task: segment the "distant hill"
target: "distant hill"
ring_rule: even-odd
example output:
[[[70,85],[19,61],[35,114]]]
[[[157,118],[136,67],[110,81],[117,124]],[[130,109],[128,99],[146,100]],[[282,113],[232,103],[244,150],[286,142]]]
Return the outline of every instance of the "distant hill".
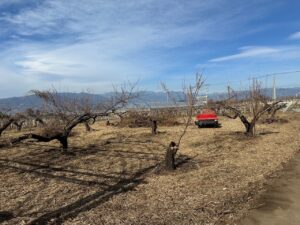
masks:
[[[40,108],[43,104],[42,100],[32,94],[27,96],[18,97],[4,98],[0,99],[0,109],[9,108],[16,112],[24,111],[29,108]],[[130,103],[133,107],[133,105],[148,107],[149,106],[153,107],[158,106],[167,105],[171,104],[167,97],[166,93],[162,92],[144,91],[139,92],[139,98]],[[101,94],[77,93],[61,93],[59,94],[68,98],[82,98],[87,97],[95,104],[111,97],[113,93],[109,93]],[[300,94],[300,88],[277,88],[277,96],[278,98],[290,96],[295,96]],[[227,94],[225,93],[213,93],[208,95],[209,99],[217,100],[226,98]],[[184,96],[182,92],[173,92],[174,96],[176,96],[176,100],[179,102],[184,102]],[[272,95],[272,89],[266,89],[262,91],[267,95],[271,97]],[[246,92],[241,92],[238,94],[242,97]]]
[[[43,101],[39,98],[33,95],[28,95],[26,96],[18,97],[4,98],[0,99],[0,109],[10,109],[14,112],[20,112],[25,110],[31,108],[37,109],[43,107]],[[151,105],[152,107],[161,105],[165,105],[168,102],[166,93],[162,92],[143,91],[138,93],[139,97],[132,102],[130,102],[130,106],[142,106],[147,107]],[[61,96],[72,99],[82,99],[86,98],[90,100],[95,105],[100,102],[109,99],[114,93],[110,92],[110,93],[99,94],[77,93],[59,93]],[[173,92],[174,96],[176,96],[176,101],[180,102],[184,101],[184,96],[182,92]]]
[[[43,101],[39,98],[33,95],[29,95],[25,96],[19,97],[6,98],[0,99],[0,109],[10,109],[15,112],[20,112],[25,110],[29,108],[37,109],[42,107],[43,105]],[[60,93],[60,95],[62,95],[68,98],[78,98],[88,96],[89,100],[90,98],[92,102],[95,102],[100,101],[104,99],[104,96],[100,95],[96,95],[84,93]]]

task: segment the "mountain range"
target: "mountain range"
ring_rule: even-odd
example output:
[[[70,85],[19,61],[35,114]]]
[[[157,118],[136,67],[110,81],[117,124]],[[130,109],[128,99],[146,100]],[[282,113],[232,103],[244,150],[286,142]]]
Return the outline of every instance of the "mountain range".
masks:
[[[36,109],[42,107],[43,103],[41,99],[34,95],[26,95],[28,96],[16,97],[4,98],[0,99],[0,109],[10,109],[15,112],[20,112],[30,108]],[[135,105],[147,107],[151,106],[152,107],[165,105],[169,105],[171,104],[168,99],[167,94],[163,92],[143,91],[139,93],[139,97],[130,103]],[[68,98],[76,99],[87,98],[94,104],[106,100],[114,94],[110,92],[108,93],[100,94],[78,93],[60,93],[58,94]],[[298,88],[279,88],[275,91],[278,98],[300,95],[300,87]],[[208,99],[216,100],[220,100],[226,98],[227,93],[212,93],[208,95]],[[184,102],[184,94],[181,92],[172,92],[178,102]],[[264,89],[263,93],[270,97],[272,96],[272,89]],[[246,92],[238,92],[237,94],[242,97]]]

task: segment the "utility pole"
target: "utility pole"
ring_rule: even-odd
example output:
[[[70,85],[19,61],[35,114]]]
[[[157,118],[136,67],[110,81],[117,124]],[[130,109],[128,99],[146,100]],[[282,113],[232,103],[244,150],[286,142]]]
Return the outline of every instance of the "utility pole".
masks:
[[[275,78],[276,78],[274,74],[273,81],[273,101],[276,101],[276,83]]]
[[[167,101],[167,105],[169,105],[169,98],[168,93],[166,93]]]
[[[228,98],[229,100],[231,97],[230,86],[230,85],[227,86]]]
[[[206,86],[205,100],[207,106],[208,100],[208,90],[209,86],[207,85]]]

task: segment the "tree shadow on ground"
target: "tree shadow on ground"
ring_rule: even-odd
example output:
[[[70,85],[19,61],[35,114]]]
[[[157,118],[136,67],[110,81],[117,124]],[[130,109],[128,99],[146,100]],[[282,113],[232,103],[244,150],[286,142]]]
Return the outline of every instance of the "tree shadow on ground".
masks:
[[[37,163],[41,163],[61,165],[78,159],[94,155],[98,158],[110,157],[127,159],[147,160],[151,160],[156,161],[161,159],[164,154],[161,150],[164,149],[160,146],[160,143],[154,143],[154,147],[150,143],[134,140],[115,140],[108,143],[97,143],[91,144],[85,147],[75,147],[71,146],[68,151],[68,152],[72,154],[67,154],[59,147],[54,144],[48,144],[48,145],[36,143],[23,143],[21,151],[24,151],[24,154],[19,154],[12,159],[16,160]],[[132,150],[123,150],[123,145],[132,146]]]
[[[13,169],[18,172],[21,173],[31,173],[37,176],[44,177],[49,179],[60,180],[69,183],[77,184],[81,185],[88,186],[88,187],[93,185],[100,186],[105,186],[103,187],[109,186],[104,182],[100,182],[93,180],[85,180],[67,176],[63,175],[56,175],[51,173],[54,172],[60,171],[64,172],[67,172],[72,175],[77,174],[82,174],[90,176],[95,176],[100,177],[100,175],[98,174],[86,173],[80,173],[79,171],[75,171],[67,170],[62,168],[58,168],[47,166],[18,161],[14,161],[10,160],[0,159],[1,165],[1,167]],[[106,175],[102,175],[103,178],[107,178],[111,179],[116,178],[111,176]],[[22,166],[26,166],[25,168]]]
[[[44,177],[48,179],[54,179],[70,183],[74,183],[78,185],[82,185],[86,188],[91,187],[98,187],[102,190],[99,190],[95,193],[91,194],[65,206],[58,208],[57,209],[43,214],[37,218],[32,220],[29,224],[33,225],[36,224],[61,224],[66,220],[70,218],[76,217],[79,213],[87,211],[100,205],[113,196],[129,191],[133,190],[140,184],[145,182],[146,174],[148,173],[157,166],[157,163],[141,169],[134,173],[127,173],[121,172],[118,174],[114,173],[110,174],[102,174],[72,170],[61,167],[56,167],[41,165],[33,163],[24,162],[0,159],[0,162],[2,167],[10,168],[23,173],[32,173],[35,175]],[[98,177],[107,179],[107,182],[98,182],[94,180],[87,181],[82,179],[79,179],[72,177],[78,173],[92,177]],[[0,222],[6,220],[12,219],[14,215],[7,213],[0,213]],[[50,173],[53,171],[65,172],[66,176],[52,174]],[[42,212],[37,211],[30,214],[32,215],[38,215]],[[30,167],[31,169],[22,168],[22,166]]]
[[[106,201],[113,196],[129,191],[134,190],[139,184],[144,183],[145,174],[151,171],[157,165],[153,165],[146,168],[140,170],[127,179],[122,179],[115,184],[110,186],[103,190],[90,195],[80,199],[79,200],[50,212],[46,213],[31,221],[28,225],[37,225],[48,224],[51,220],[51,224],[61,224],[67,219],[75,217],[80,213],[90,210],[100,205]]]
[[[111,197],[118,194],[132,190],[144,181],[146,174],[156,167],[161,160],[162,154],[156,149],[136,141],[129,140],[118,143],[112,143],[104,147],[101,145],[92,145],[85,148],[73,147],[69,150],[74,152],[74,156],[65,155],[54,146],[49,145],[41,145],[37,143],[30,143],[30,148],[26,149],[23,145],[24,154],[12,155],[6,158],[0,158],[0,166],[5,169],[17,174],[28,173],[34,175],[31,179],[35,179],[35,176],[42,177],[42,181],[49,180],[56,180],[78,185],[82,185],[84,189],[90,187],[94,191],[96,187],[96,192],[87,196],[83,196],[78,200],[66,206],[60,207],[63,202],[59,202],[56,210],[45,213],[45,206],[26,216],[33,217],[40,216],[28,224],[61,224],[67,219],[77,216],[79,213],[87,211],[100,205],[106,201]],[[109,164],[119,163],[121,167],[110,169],[110,167],[97,167],[93,168],[91,158],[91,156],[101,162]],[[19,209],[14,209],[16,212],[15,218],[24,216],[22,212],[27,206],[23,206]],[[126,144],[131,145],[134,143],[134,149],[123,150],[122,145]],[[78,159],[82,164],[76,164]],[[85,162],[89,164],[82,163]]]
[[[10,219],[14,218],[14,214],[10,212],[6,211],[0,211],[0,223],[4,222],[5,221],[12,220]]]
[[[69,148],[75,155],[64,155],[60,148],[55,145],[41,145],[37,143],[24,143],[24,154],[13,155],[8,158],[0,158],[0,166],[18,173],[29,173],[47,179],[52,179],[83,186],[83,188],[96,187],[96,192],[87,196],[80,196],[82,198],[62,207],[60,202],[56,209],[45,213],[44,207],[30,214],[39,216],[28,223],[32,225],[39,224],[62,224],[65,220],[75,217],[80,213],[87,211],[96,207],[107,201],[111,197],[125,192],[133,190],[140,184],[145,182],[146,175],[158,166],[163,160],[165,152],[164,146],[157,142],[155,146],[153,144],[149,145],[149,141],[144,141],[130,138],[124,139],[117,138],[115,139],[110,139],[110,143],[99,143],[91,144],[84,148],[76,147]],[[110,164],[120,163],[122,167],[122,171],[110,170],[110,167],[96,167],[91,170],[90,166],[93,162],[90,157],[97,159],[97,163],[102,162]],[[175,164],[179,168],[189,168],[187,165],[194,159],[180,154]],[[123,150],[124,144],[133,148],[127,150]],[[89,164],[77,164],[77,162],[82,162],[85,161]],[[17,214],[15,217],[21,216]],[[127,162],[129,166],[127,169]]]
[[[270,131],[262,131],[264,132],[259,132],[258,135],[263,135],[276,134],[280,132]]]
[[[203,167],[210,165],[212,161],[208,161],[197,159],[198,155],[198,154],[192,157],[187,155],[182,155],[180,154],[177,158],[175,163],[176,169],[176,170],[181,172],[185,172],[193,170],[195,170],[199,169],[200,166]]]

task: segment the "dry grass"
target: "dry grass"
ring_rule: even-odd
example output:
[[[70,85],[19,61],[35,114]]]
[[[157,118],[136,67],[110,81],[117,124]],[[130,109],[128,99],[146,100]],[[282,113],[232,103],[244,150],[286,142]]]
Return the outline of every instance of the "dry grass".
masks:
[[[140,127],[151,127],[151,123],[150,119],[158,121],[157,122],[159,127],[160,126],[176,126],[180,124],[180,118],[179,113],[175,111],[174,112],[167,110],[169,111],[160,111],[152,113],[152,114],[148,112],[142,112],[134,111],[128,112],[124,118],[123,118],[118,126],[125,127],[135,128]]]
[[[182,126],[168,127],[159,127],[159,135],[151,135],[149,128],[127,128],[105,127],[103,123],[94,124],[95,131],[86,134],[83,126],[76,129],[77,135],[70,139],[70,146],[75,155],[64,155],[55,141],[47,144],[28,142],[14,147],[0,148],[0,212],[13,213],[13,218],[2,223],[5,224],[41,224],[182,224],[232,224],[245,213],[268,179],[296,154],[299,149],[300,114],[290,113],[286,116],[290,122],[282,124],[259,124],[257,129],[260,135],[250,139],[242,134],[244,126],[237,120],[220,118],[223,127],[216,129],[199,129],[194,126],[190,127],[183,141],[178,159],[178,169],[172,173],[155,173],[157,166],[164,158],[165,147],[174,136],[180,133]],[[11,131],[3,135],[4,139],[19,134]]]

